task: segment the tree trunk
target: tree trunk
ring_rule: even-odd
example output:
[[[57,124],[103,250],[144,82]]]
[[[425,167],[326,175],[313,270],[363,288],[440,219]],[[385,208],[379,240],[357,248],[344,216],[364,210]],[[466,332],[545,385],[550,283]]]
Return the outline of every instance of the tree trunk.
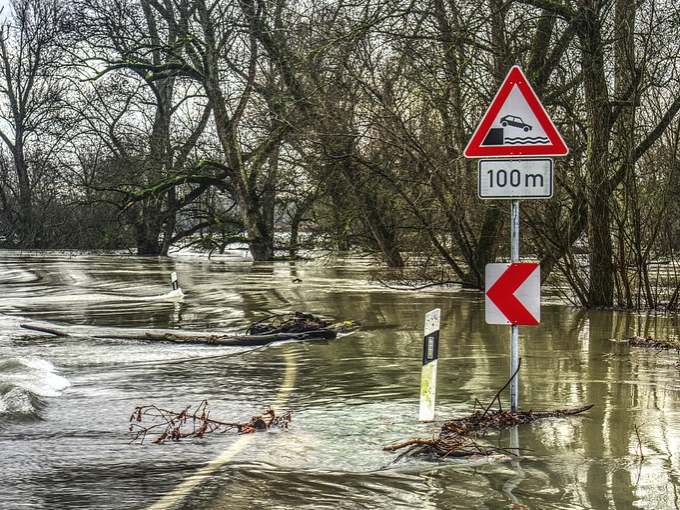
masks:
[[[509,205],[506,201],[499,203],[494,201],[489,203],[486,209],[480,230],[474,255],[473,262],[471,266],[472,274],[469,275],[470,281],[475,281],[479,285],[484,286],[483,278],[484,270],[487,263],[494,263],[498,250],[498,241],[503,225],[503,212],[501,208],[502,204]]]
[[[162,226],[162,221],[160,217],[159,204],[150,204],[148,199],[138,205],[139,209],[135,223],[135,227],[137,246],[137,254],[141,256],[158,256],[163,254],[159,236]]]
[[[595,307],[609,307],[613,306],[614,282],[613,247],[611,232],[611,214],[609,201],[612,191],[609,176],[609,146],[612,126],[610,105],[604,66],[603,48],[601,38],[599,13],[594,9],[583,7],[578,25],[578,34],[581,47],[582,70],[586,107],[588,145],[585,164],[587,191],[589,258],[590,271],[589,276],[588,305]]]
[[[249,241],[249,248],[252,256],[255,261],[266,261],[273,260],[275,255],[274,248],[273,225],[262,213],[259,201],[252,198],[242,205],[246,210],[244,217],[244,221]]]
[[[617,0],[615,10],[615,25],[617,29],[614,47],[615,53],[615,106],[619,111],[613,127],[613,140],[612,147],[615,160],[619,161],[619,171],[622,176],[623,190],[623,200],[619,207],[619,222],[617,264],[620,285],[619,298],[629,308],[641,305],[640,301],[644,299],[644,304],[653,308],[655,304],[648,277],[646,249],[643,245],[643,228],[640,207],[640,199],[634,161],[636,110],[638,80],[635,57],[635,19],[636,9],[634,0]],[[631,262],[636,271],[631,279],[630,267]]]
[[[19,247],[30,249],[37,248],[39,235],[36,231],[37,226],[33,216],[33,204],[32,189],[29,174],[28,165],[25,158],[23,142],[21,138],[23,135],[21,130],[17,130],[16,137],[16,143],[12,148],[14,165],[18,181],[18,219]]]

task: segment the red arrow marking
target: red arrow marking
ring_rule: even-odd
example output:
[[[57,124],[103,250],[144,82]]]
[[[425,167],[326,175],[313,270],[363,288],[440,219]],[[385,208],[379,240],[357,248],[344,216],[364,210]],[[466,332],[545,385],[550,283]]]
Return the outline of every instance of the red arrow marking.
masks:
[[[514,294],[517,290],[539,265],[536,263],[512,263],[486,292],[486,294],[493,303],[512,324],[533,325],[539,324],[535,317],[531,314]]]

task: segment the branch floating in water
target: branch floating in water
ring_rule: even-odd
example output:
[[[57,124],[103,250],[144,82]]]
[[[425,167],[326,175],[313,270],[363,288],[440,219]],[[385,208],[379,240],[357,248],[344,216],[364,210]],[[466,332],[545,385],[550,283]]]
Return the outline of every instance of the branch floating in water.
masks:
[[[203,438],[206,434],[236,430],[239,434],[243,434],[267,430],[273,427],[287,428],[291,420],[291,413],[289,412],[277,416],[272,408],[266,411],[260,416],[253,416],[249,422],[230,422],[213,419],[209,417],[208,402],[204,399],[198,406],[195,412],[190,412],[191,405],[179,412],[160,408],[154,405],[137,406],[131,416],[129,430],[135,434],[131,442],[138,441],[141,445],[149,433],[158,434],[153,443],[160,443],[171,441],[178,441],[187,437]],[[151,424],[141,424],[145,420]]]

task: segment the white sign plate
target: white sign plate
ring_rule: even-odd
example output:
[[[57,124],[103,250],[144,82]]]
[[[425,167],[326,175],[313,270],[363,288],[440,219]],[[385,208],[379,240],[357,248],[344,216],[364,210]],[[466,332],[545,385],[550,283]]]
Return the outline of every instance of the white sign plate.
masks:
[[[553,160],[548,158],[538,159],[498,159],[480,160],[478,164],[478,196],[483,199],[538,199],[551,198],[553,194]]]

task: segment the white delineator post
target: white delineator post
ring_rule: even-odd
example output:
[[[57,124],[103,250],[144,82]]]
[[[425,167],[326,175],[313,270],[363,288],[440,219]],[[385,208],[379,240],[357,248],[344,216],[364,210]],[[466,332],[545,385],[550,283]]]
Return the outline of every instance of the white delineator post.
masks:
[[[435,407],[436,385],[440,320],[441,310],[438,308],[427,313],[425,317],[422,365],[421,381],[420,402],[419,421],[426,422],[434,421]]]
[[[171,276],[171,280],[172,290],[163,296],[166,298],[173,299],[179,299],[183,298],[184,294],[182,290],[179,286],[177,273],[172,271]]]

